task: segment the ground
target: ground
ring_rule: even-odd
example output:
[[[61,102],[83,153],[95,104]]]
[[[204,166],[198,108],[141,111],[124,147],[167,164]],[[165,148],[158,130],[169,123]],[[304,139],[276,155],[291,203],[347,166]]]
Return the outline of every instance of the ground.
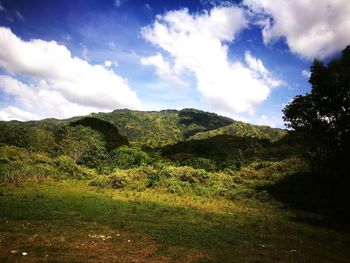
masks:
[[[335,223],[327,223],[327,218],[309,212],[293,210],[278,202],[264,202],[246,199],[235,202],[224,200],[159,193],[153,191],[137,192],[100,189],[90,186],[85,181],[70,181],[49,182],[37,184],[7,185],[0,185],[0,262],[349,262],[350,233],[342,226]]]

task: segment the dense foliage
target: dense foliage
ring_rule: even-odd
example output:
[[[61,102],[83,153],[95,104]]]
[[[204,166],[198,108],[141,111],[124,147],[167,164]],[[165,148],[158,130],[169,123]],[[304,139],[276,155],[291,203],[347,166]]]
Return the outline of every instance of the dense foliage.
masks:
[[[228,125],[212,130],[204,132],[199,132],[190,137],[189,139],[192,140],[204,139],[213,137],[217,135],[229,135],[243,137],[251,137],[261,139],[266,139],[272,142],[277,141],[286,135],[288,131],[281,129],[274,129],[267,126],[263,126],[253,125],[239,121],[235,121]]]
[[[37,155],[45,157],[45,165],[48,177],[59,178],[58,174],[71,174],[72,178],[83,178],[88,177],[84,169],[93,169],[95,176],[100,175],[103,181],[110,180],[114,188],[121,188],[131,180],[126,176],[118,176],[122,174],[130,175],[134,173],[145,174],[143,186],[147,188],[161,186],[166,188],[179,189],[185,187],[189,192],[198,193],[200,184],[204,177],[217,182],[219,173],[224,172],[230,177],[243,167],[257,160],[280,160],[292,156],[283,147],[285,143],[280,144],[271,142],[279,139],[284,134],[282,130],[250,125],[214,114],[193,109],[185,109],[180,111],[173,110],[157,112],[145,112],[125,110],[118,110],[111,113],[104,113],[92,114],[93,117],[76,117],[66,120],[57,120],[51,119],[21,123],[22,122],[0,122],[1,142],[5,150],[15,146],[14,157],[19,151],[24,159],[19,158],[14,162],[8,160],[8,154],[3,159],[4,164],[3,173],[18,175],[17,178],[27,178],[22,174],[31,173],[29,167],[37,170],[36,160],[31,167],[30,156],[32,152],[34,161]],[[131,146],[125,137],[119,134],[119,131],[132,141]]]
[[[315,60],[311,68],[311,75],[309,81],[311,85],[311,92],[304,95],[296,96],[284,109],[284,119],[288,127],[292,128],[291,136],[298,136],[305,146],[305,151],[304,156],[311,162],[312,173],[308,176],[310,180],[305,180],[305,177],[296,177],[298,182],[303,186],[307,185],[304,189],[314,191],[314,197],[319,200],[332,200],[336,204],[348,204],[350,197],[348,189],[350,169],[349,163],[350,157],[350,45],[342,53],[340,58],[332,60],[328,65],[324,65],[321,61]],[[282,183],[279,188],[284,188]],[[302,196],[299,192],[297,196]],[[345,213],[349,213],[348,208]]]
[[[180,111],[172,110],[166,110],[158,112],[148,112],[125,110],[117,110],[111,113],[104,113],[92,114],[94,117],[108,121],[118,127],[119,133],[124,136],[132,143],[136,143],[156,147],[161,147],[166,145],[178,143],[187,139],[191,139],[198,134],[213,131],[214,135],[223,134],[264,138],[276,140],[280,138],[285,134],[279,130],[268,127],[264,127],[241,123],[244,127],[237,125],[230,126],[231,123],[236,123],[231,119],[212,113],[200,111],[195,109],[184,109]],[[229,126],[231,127],[228,132],[221,132],[221,127]],[[211,133],[208,137],[212,137]]]
[[[308,156],[314,163],[313,167],[318,173],[331,172],[338,175],[342,174],[347,177],[350,170],[347,161],[350,160],[350,45],[342,53],[341,58],[332,60],[326,67],[322,62],[316,60],[311,67],[311,76],[309,80],[312,87],[311,92],[304,95],[296,96],[293,101],[288,104],[283,111],[286,124],[296,132],[302,135],[305,143],[308,147]]]
[[[46,119],[41,121],[21,122],[0,122],[0,130],[3,135],[0,139],[0,147],[7,153],[1,160],[1,181],[19,184],[24,181],[61,180],[65,178],[84,179],[92,180],[91,184],[101,187],[132,191],[150,191],[172,193],[180,195],[191,195],[234,200],[253,197],[264,200],[272,197],[261,187],[281,181],[299,171],[307,174],[308,164],[302,158],[305,152],[302,136],[286,135],[286,131],[263,126],[256,126],[236,121],[210,113],[191,109],[180,111],[143,112],[126,110],[118,110],[111,113],[99,113],[86,117],[76,117],[65,120]],[[11,154],[21,157],[12,158]]]
[[[120,135],[117,128],[109,122],[105,121],[95,118],[90,117],[86,117],[73,122],[70,125],[74,127],[78,125],[88,127],[101,133],[103,136],[106,143],[106,147],[108,150],[112,150],[118,147],[123,145],[127,145],[128,143],[127,139]]]

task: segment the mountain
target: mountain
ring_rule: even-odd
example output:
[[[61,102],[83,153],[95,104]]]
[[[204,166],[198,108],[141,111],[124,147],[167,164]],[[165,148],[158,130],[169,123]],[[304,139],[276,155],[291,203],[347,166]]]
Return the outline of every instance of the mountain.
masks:
[[[144,144],[151,146],[156,147],[172,144],[185,140],[196,133],[212,130],[229,124],[233,122],[232,119],[215,114],[194,109],[184,109],[179,111],[175,110],[151,111],[136,111],[124,109],[125,110],[116,110],[110,113],[95,113],[90,115],[93,117],[108,121],[115,125],[118,129],[121,135],[127,137],[130,142]]]
[[[70,126],[74,127],[79,125],[90,128],[101,133],[103,136],[106,143],[106,148],[109,150],[113,150],[113,149],[123,145],[127,145],[129,144],[127,139],[119,134],[118,130],[114,125],[109,122],[101,120],[96,118],[90,117],[86,117],[70,123]]]
[[[79,124],[103,133],[103,136],[110,138],[112,133],[118,133],[117,137],[111,140],[118,140],[124,137],[130,142],[153,147],[160,147],[174,144],[188,140],[194,140],[205,139],[220,135],[232,135],[240,137],[250,137],[262,139],[266,139],[270,141],[277,141],[286,134],[286,131],[265,126],[258,126],[233,120],[216,114],[195,109],[151,111],[138,111],[125,109],[121,109],[108,113],[93,113],[86,116],[78,116],[71,118],[62,120],[52,119],[46,119],[38,121],[20,122],[16,121],[6,122],[0,122],[0,132],[3,136],[0,139],[0,143],[8,143],[7,139],[18,141],[22,137],[29,137],[28,133],[34,134],[39,132],[44,133],[56,134],[59,130],[68,125]],[[25,144],[27,138],[22,140],[20,144]],[[96,121],[96,119],[104,121],[104,123]]]
[[[229,135],[243,137],[251,137],[261,139],[266,139],[272,142],[276,141],[280,139],[287,134],[287,131],[283,129],[273,128],[266,126],[260,126],[242,122],[240,121],[235,121],[228,125],[212,130],[203,132],[199,132],[190,137],[189,136],[189,140],[198,140],[210,138],[219,135]]]
[[[120,110],[116,110],[110,113],[94,113],[90,116],[111,122],[117,127],[121,135],[125,136],[131,143],[139,143],[149,145],[155,147],[159,147],[180,142],[187,140],[193,140],[204,139],[220,135],[232,135],[240,137],[244,136],[262,139],[266,139],[273,142],[278,140],[287,134],[286,130],[273,128],[266,126],[260,126],[233,120],[213,113],[188,108],[179,111],[175,110],[151,111],[135,111],[126,109]]]

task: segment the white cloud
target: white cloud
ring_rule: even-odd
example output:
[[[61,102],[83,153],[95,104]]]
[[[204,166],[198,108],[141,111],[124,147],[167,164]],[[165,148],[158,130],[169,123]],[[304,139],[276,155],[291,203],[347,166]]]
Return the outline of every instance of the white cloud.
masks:
[[[107,60],[104,62],[104,66],[107,68],[109,68],[113,66],[113,64],[116,68],[118,66],[118,62],[117,61],[113,61]]]
[[[112,61],[106,60],[104,63],[105,67],[111,67],[112,65]]]
[[[38,116],[34,114],[20,110],[19,108],[12,106],[8,106],[0,110],[0,120],[10,121],[11,120],[18,120],[23,121],[34,120],[38,119]]]
[[[245,61],[255,76],[257,78],[264,82],[265,82],[265,84],[272,88],[281,86],[286,84],[284,82],[273,77],[272,75],[266,68],[261,60],[251,55],[250,51],[246,51],[245,54]]]
[[[150,60],[158,59],[157,63],[153,61],[153,65],[157,64],[156,71],[159,76],[161,67],[165,72],[169,68],[179,76],[182,72],[190,72],[194,74],[197,80],[197,89],[207,101],[219,111],[224,111],[232,113],[247,112],[252,113],[254,106],[267,98],[271,87],[276,86],[278,81],[273,79],[268,71],[260,60],[253,57],[250,53],[246,53],[246,60],[247,66],[238,61],[228,61],[228,46],[224,43],[233,41],[238,33],[248,25],[242,9],[235,6],[225,7],[215,7],[209,12],[191,15],[187,9],[168,12],[164,15],[157,15],[154,24],[143,28],[141,32],[143,38],[164,50],[172,57],[174,67],[169,67],[161,56],[157,55],[145,59],[150,64]]]
[[[0,116],[6,114],[18,120],[29,120],[25,117],[32,117],[29,119],[39,119],[45,117],[70,117],[73,115],[84,115],[91,112],[102,111],[106,111],[109,109],[93,106],[87,106],[72,102],[66,99],[60,92],[53,90],[45,80],[40,80],[35,83],[28,85],[10,76],[0,75],[0,89],[8,95],[16,98],[16,102],[21,105],[21,109],[15,106],[9,106],[4,108],[0,108]]]
[[[269,115],[270,116],[262,115],[261,115],[257,121],[256,125],[264,125],[269,126],[275,128],[283,128],[284,126],[283,121],[281,116]]]
[[[249,51],[245,53],[245,60],[249,67],[256,72],[261,74],[264,75],[268,74],[268,70],[265,67],[260,59],[257,59],[253,57]]]
[[[308,70],[302,70],[302,72],[301,73],[304,78],[309,79],[311,75],[311,72]]]
[[[12,33],[10,29],[0,27],[0,68],[8,72],[12,76],[0,75],[0,90],[15,100],[19,110],[35,115],[39,118],[48,117],[68,117],[80,114],[86,114],[92,111],[107,111],[119,108],[139,108],[141,104],[136,95],[129,87],[126,80],[113,72],[99,65],[93,65],[77,57],[73,57],[68,49],[54,41],[49,42],[38,39],[27,41],[22,40]],[[3,115],[9,112],[6,108],[0,109]]]
[[[156,55],[141,59],[141,64],[144,65],[150,65],[155,67],[157,76],[164,80],[168,81],[175,84],[179,86],[187,86],[187,84],[179,78],[178,74],[175,71],[170,65],[169,62],[164,60],[163,56],[160,53],[156,54]]]
[[[333,54],[345,48],[350,43],[350,1],[346,0],[315,0],[293,1],[278,0],[274,1],[258,0],[244,0],[243,4],[249,7],[253,13],[253,17],[258,18],[258,22],[262,27],[263,38],[266,44],[281,37],[285,37],[287,44],[292,52],[306,59],[323,58]]]

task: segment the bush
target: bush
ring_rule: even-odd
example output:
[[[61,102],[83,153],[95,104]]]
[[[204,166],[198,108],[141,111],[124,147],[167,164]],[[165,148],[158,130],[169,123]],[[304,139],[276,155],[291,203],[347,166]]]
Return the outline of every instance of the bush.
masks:
[[[206,171],[213,171],[217,170],[217,166],[216,166],[215,162],[209,159],[201,157],[191,157],[193,158],[184,159],[179,161],[179,165],[180,164],[183,166],[190,166],[196,169],[202,169]]]
[[[99,175],[101,176],[97,176],[91,181],[90,181],[89,185],[92,186],[94,186],[100,188],[106,188],[108,187],[110,182],[110,178],[107,176],[103,176]]]
[[[117,167],[121,169],[125,169],[137,167],[150,163],[150,159],[149,155],[140,148],[136,146],[122,146],[112,151],[112,164],[111,162],[112,167]]]
[[[118,173],[111,176],[110,175],[110,179],[109,184],[111,188],[116,189],[123,189],[127,186],[127,182],[126,178],[119,173]]]
[[[23,148],[18,147],[14,146],[6,145],[4,145],[0,147],[0,158],[4,160],[11,161],[21,160],[22,161],[27,161],[31,159],[32,155],[30,155],[29,151]]]
[[[57,177],[57,173],[50,165],[44,164],[31,165],[21,162],[17,161],[15,162],[7,163],[0,166],[0,181],[4,183],[13,183],[19,185],[26,181],[36,182],[36,183],[45,181],[49,179],[49,178],[53,178]]]
[[[171,166],[161,172],[165,173],[166,178],[167,177],[175,177],[180,180],[184,182],[197,183],[204,183],[210,178],[209,173],[204,170],[200,169],[196,169],[192,167],[188,166],[184,166],[174,167]]]
[[[67,178],[78,179],[90,179],[96,176],[96,172],[95,172],[91,169],[86,168],[78,165],[69,157],[64,155],[61,155],[54,159],[54,163],[58,170],[59,171],[64,174]]]
[[[156,186],[157,182],[158,183],[160,179],[160,177],[158,173],[153,173],[149,174],[147,178],[148,180],[148,182],[146,187],[148,187],[148,188]]]
[[[272,182],[289,175],[302,171],[309,171],[309,166],[307,162],[301,159],[297,158],[290,158],[280,161],[276,161],[274,162],[270,161],[266,161],[254,162],[247,166],[241,169],[237,174],[239,176],[243,178],[249,179],[268,180]]]
[[[184,194],[184,190],[181,185],[180,185],[178,180],[175,178],[170,178],[166,180],[164,180],[164,187],[165,187],[167,192],[175,194],[182,195]]]

